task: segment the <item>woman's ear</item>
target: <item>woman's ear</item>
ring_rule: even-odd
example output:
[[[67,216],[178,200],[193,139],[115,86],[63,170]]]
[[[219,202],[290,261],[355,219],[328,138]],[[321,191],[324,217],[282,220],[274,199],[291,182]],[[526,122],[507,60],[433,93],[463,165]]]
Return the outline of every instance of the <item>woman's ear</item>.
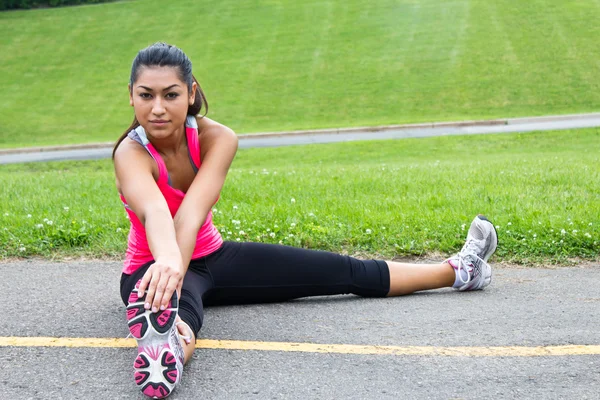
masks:
[[[198,86],[196,82],[193,82],[192,84],[191,93],[189,99],[189,104],[190,106],[194,104],[195,100],[196,91]]]
[[[129,100],[131,106],[133,106],[133,100],[131,84],[128,84]]]

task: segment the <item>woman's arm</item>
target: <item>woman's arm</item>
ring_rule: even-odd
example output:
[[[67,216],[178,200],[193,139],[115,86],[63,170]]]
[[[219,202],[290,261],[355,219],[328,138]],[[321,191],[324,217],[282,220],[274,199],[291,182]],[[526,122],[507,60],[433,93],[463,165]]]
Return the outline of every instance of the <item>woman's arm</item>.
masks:
[[[205,117],[198,119],[198,126],[202,164],[186,194],[178,211],[174,218],[174,222],[177,240],[181,254],[184,271],[184,276],[195,248],[197,233],[205,221],[208,213],[217,200],[226,178],[230,166],[237,150],[238,140],[234,132],[227,127]]]
[[[147,285],[146,307],[156,310],[167,305],[174,290],[180,286],[184,273],[181,254],[177,241],[174,224],[166,200],[158,188],[154,175],[159,175],[155,170],[155,163],[148,155],[146,151],[137,144],[124,141],[115,152],[114,164],[118,190],[125,198],[129,206],[144,226],[150,249],[155,261],[143,277],[139,290],[144,291]]]

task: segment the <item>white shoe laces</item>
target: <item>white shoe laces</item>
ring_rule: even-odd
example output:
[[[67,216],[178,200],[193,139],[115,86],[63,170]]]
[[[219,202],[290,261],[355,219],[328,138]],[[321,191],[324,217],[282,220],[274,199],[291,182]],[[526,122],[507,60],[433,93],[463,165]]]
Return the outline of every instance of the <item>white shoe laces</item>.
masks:
[[[184,341],[188,341],[191,340],[192,336],[192,332],[190,327],[184,321],[180,321],[175,324],[177,326],[181,324],[185,325],[186,329],[187,328],[189,335],[187,336],[185,336],[178,332],[180,338],[186,340]]]
[[[462,265],[467,265],[465,262],[467,258],[474,258],[474,259],[471,265],[475,268],[476,260],[478,259],[485,264],[485,261],[477,255],[476,250],[477,250],[475,240],[469,240],[464,246],[461,250],[458,255],[458,263],[457,270],[459,279],[463,285],[469,283],[472,279],[472,275],[470,271]],[[466,281],[462,279],[461,269],[466,271],[468,277]],[[467,253],[466,255],[463,253]]]

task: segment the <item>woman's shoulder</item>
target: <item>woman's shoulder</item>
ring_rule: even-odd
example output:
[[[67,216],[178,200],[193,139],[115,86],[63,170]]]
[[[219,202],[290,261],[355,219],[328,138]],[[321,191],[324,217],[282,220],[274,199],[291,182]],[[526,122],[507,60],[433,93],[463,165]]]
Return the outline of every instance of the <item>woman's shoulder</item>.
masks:
[[[205,136],[222,135],[235,136],[235,132],[229,127],[209,118],[205,116],[197,116],[196,119],[198,126],[198,133],[200,137]]]
[[[115,159],[134,156],[136,154],[141,154],[139,155],[147,154],[147,152],[141,144],[134,140],[128,137],[126,137],[118,146],[115,152]]]

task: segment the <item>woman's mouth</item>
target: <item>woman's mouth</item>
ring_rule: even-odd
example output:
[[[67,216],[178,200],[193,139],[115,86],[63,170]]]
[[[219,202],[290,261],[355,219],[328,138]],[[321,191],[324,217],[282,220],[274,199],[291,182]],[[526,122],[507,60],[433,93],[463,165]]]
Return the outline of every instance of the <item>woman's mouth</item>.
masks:
[[[162,126],[166,125],[169,121],[165,120],[151,120],[150,123],[157,126]]]

